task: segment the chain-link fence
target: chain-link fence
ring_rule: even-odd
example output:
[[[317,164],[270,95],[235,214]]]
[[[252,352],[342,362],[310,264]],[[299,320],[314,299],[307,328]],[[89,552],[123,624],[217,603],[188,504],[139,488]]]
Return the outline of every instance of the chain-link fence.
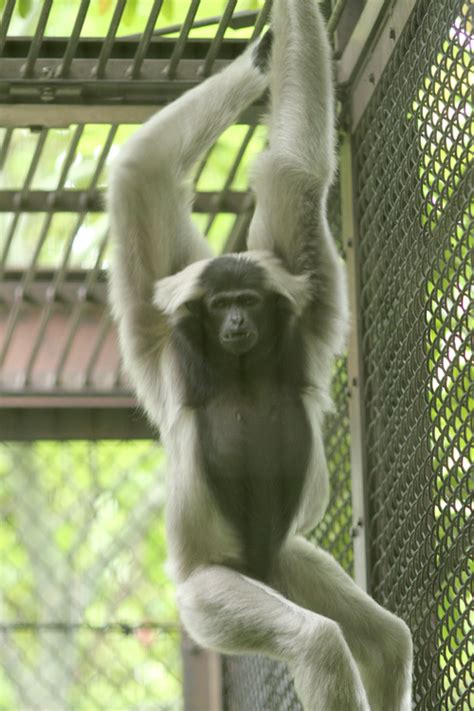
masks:
[[[415,709],[425,711],[469,708],[470,654],[468,647],[468,617],[471,600],[468,566],[468,521],[471,511],[468,495],[469,449],[472,432],[469,420],[469,365],[472,354],[468,320],[472,272],[468,242],[472,237],[472,110],[469,75],[473,70],[472,4],[459,0],[423,0],[418,2],[355,136],[363,358],[365,370],[366,445],[370,504],[372,591],[377,600],[404,618],[412,630],[416,650],[414,683]]]
[[[1,587],[0,664],[5,672],[0,675],[0,710],[7,711],[130,711],[134,709],[160,711],[182,711],[182,693],[179,625],[174,600],[174,588],[164,573],[165,552],[163,510],[164,486],[162,450],[154,443],[144,442],[47,442],[28,444],[4,444],[0,449],[2,527],[0,533]]]

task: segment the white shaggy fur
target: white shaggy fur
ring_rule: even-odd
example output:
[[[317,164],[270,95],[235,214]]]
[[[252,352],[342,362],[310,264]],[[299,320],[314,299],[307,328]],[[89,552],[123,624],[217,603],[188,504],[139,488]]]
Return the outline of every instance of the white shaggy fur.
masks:
[[[268,74],[256,67],[254,46],[220,73],[210,78],[150,119],[121,150],[110,177],[109,208],[115,251],[111,274],[110,297],[118,324],[125,367],[151,420],[158,426],[169,457],[167,524],[170,560],[183,621],[194,638],[202,644],[228,653],[261,653],[287,662],[295,677],[297,690],[307,711],[406,711],[410,708],[411,638],[407,627],[360,590],[332,558],[299,536],[321,520],[328,498],[328,480],[321,433],[323,413],[328,408],[330,376],[334,354],[343,349],[347,322],[345,275],[326,221],[326,196],[335,171],[333,99],[329,46],[316,0],[275,0],[272,22],[274,37]],[[270,146],[257,160],[252,179],[257,205],[249,231],[248,252],[239,258],[255,260],[263,268],[267,282],[292,301],[295,317],[302,320],[311,367],[304,401],[313,433],[313,447],[305,492],[292,532],[279,553],[272,588],[234,571],[231,561],[238,565],[241,547],[233,529],[216,507],[201,471],[195,416],[183,403],[183,386],[178,372],[171,332],[184,303],[199,292],[199,276],[211,257],[208,246],[191,221],[192,194],[188,184],[188,171],[242,111],[271,85]]]

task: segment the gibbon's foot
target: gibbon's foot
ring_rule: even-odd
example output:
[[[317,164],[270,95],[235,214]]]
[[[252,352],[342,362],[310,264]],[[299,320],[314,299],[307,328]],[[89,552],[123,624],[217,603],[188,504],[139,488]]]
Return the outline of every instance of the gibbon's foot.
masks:
[[[273,39],[273,33],[270,28],[260,40],[254,51],[254,60],[255,64],[260,70],[263,73],[267,72],[269,68],[270,58]]]

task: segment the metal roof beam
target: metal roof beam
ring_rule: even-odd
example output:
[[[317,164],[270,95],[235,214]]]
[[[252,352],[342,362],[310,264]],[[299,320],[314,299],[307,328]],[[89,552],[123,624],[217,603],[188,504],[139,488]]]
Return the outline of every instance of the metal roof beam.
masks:
[[[69,56],[70,38],[43,38],[33,66],[28,65],[31,38],[7,37],[0,64],[0,101],[3,105],[0,118],[0,126],[37,125],[55,126],[97,120],[102,123],[133,122],[133,107],[150,105],[156,108],[168,104],[202,80],[204,70],[218,71],[240,54],[248,44],[245,40],[221,39],[217,45],[213,40],[187,38],[179,44],[177,39],[152,37],[146,49],[146,57],[139,54],[143,50],[141,38],[115,38],[108,50],[106,62],[103,55],[104,40],[100,38],[78,38],[74,44],[74,57]],[[252,124],[257,122],[265,102],[261,101],[245,113],[240,122]],[[42,107],[50,109],[57,105],[59,114],[54,124],[54,116],[41,117]],[[93,107],[106,107],[105,113],[95,118],[91,113]],[[61,115],[63,107],[69,108],[69,121]],[[81,115],[79,107],[92,107]],[[120,117],[114,111],[125,108]],[[33,122],[31,104],[35,105]],[[25,104],[29,115],[25,116]],[[142,115],[136,121],[144,120]]]
[[[18,397],[2,397],[2,407],[0,407],[0,430],[5,441],[27,441],[43,439],[68,440],[86,439],[90,440],[103,439],[157,439],[158,435],[148,422],[144,414],[137,408],[133,399],[128,397],[129,407],[123,405],[125,398],[113,397],[94,397],[82,399],[77,393],[63,397],[31,396],[26,393]]]

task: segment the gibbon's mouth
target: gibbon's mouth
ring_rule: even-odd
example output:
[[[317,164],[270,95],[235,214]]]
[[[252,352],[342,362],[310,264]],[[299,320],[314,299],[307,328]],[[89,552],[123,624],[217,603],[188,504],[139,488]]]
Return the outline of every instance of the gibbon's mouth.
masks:
[[[255,335],[252,331],[244,330],[241,331],[237,330],[227,334],[223,338],[222,343],[225,349],[236,355],[241,355],[249,351],[254,346],[256,339]]]

